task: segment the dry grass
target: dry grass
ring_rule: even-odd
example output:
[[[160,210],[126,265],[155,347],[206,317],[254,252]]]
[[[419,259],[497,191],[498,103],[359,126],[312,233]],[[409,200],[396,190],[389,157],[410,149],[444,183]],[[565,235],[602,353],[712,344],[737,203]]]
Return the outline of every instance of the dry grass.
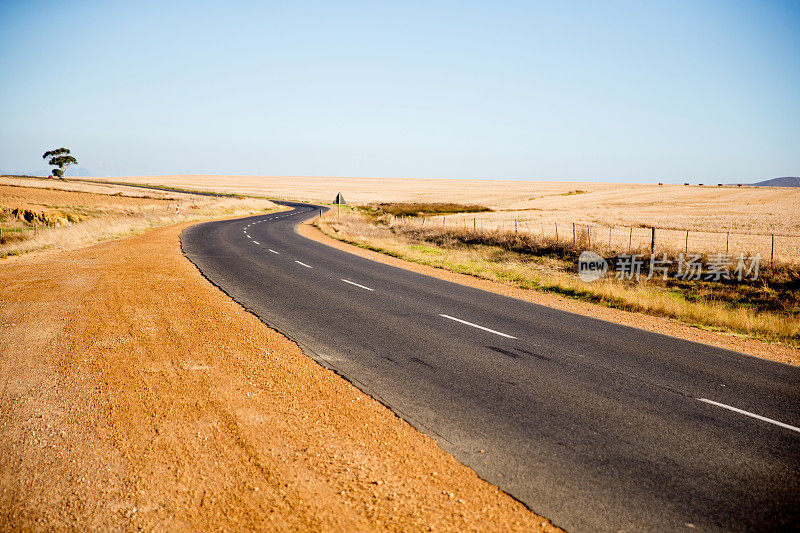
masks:
[[[276,205],[267,200],[247,198],[201,196],[178,193],[165,193],[121,186],[114,187],[81,184],[52,180],[9,179],[0,177],[0,228],[28,228],[25,234],[4,232],[0,245],[0,258],[43,249],[69,249],[97,242],[143,232],[151,228],[189,220],[196,220],[218,216],[242,216],[276,209]],[[176,214],[175,204],[181,204],[181,214]]]
[[[657,281],[635,283],[619,281],[613,278],[591,283],[582,282],[575,272],[575,259],[579,250],[552,241],[492,232],[483,234],[431,226],[425,229],[404,223],[385,224],[370,217],[348,214],[338,220],[330,216],[324,217],[319,226],[327,234],[341,240],[403,259],[478,277],[508,283],[522,288],[547,291],[616,308],[676,319],[699,327],[726,331],[766,340],[783,342],[800,347],[800,277],[795,270],[789,269],[774,275],[772,283],[767,278],[756,284],[689,283],[673,284]]]

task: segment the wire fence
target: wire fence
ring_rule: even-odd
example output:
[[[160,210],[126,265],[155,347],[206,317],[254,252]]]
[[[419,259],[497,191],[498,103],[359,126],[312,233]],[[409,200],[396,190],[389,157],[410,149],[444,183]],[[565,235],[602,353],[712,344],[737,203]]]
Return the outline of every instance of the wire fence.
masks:
[[[758,253],[764,262],[800,263],[800,235],[776,233],[749,233],[737,231],[707,231],[646,226],[603,225],[561,221],[543,222],[515,219],[498,220],[458,215],[427,217],[395,217],[401,222],[414,225],[449,228],[461,228],[474,231],[487,231],[528,233],[559,242],[569,242],[587,249],[605,252],[628,253],[644,251],[649,253],[722,254],[754,256]]]

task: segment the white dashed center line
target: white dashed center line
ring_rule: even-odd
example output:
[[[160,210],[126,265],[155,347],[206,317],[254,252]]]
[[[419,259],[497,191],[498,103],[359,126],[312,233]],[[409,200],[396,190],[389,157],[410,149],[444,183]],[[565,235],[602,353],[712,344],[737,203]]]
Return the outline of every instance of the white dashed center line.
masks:
[[[253,243],[257,245],[259,245],[261,244],[257,241],[253,240]]]
[[[755,418],[759,420],[773,424],[796,432],[800,432],[800,428],[765,417],[746,411],[728,405],[703,398],[698,398],[699,401],[713,405]]]
[[[307,268],[314,268],[309,265],[299,261],[295,260],[294,262],[299,264]]]
[[[473,327],[507,338],[516,339],[516,337],[482,326],[469,322],[460,319],[444,314],[439,314],[439,316]]]
[[[269,251],[270,252],[274,254],[278,254],[280,253],[272,249],[268,249]]]
[[[346,279],[342,279],[341,281],[369,291],[373,291],[374,289],[365,286],[348,280]]]

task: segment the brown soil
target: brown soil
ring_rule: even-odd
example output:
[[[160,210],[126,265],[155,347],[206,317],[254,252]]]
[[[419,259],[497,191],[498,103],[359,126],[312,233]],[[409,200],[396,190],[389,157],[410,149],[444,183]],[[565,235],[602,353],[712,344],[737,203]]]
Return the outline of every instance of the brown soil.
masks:
[[[298,232],[303,236],[366,258],[453,282],[529,301],[578,314],[647,330],[775,361],[800,366],[800,350],[787,345],[766,342],[725,333],[703,330],[685,325],[674,320],[646,315],[602,306],[567,298],[559,295],[520,288],[442,269],[410,262],[348,244],[329,237],[313,225],[313,221],[307,221],[298,228]]]
[[[0,264],[0,529],[132,529],[183,530],[244,529],[326,530],[555,530],[550,524],[484,481],[380,404],[302,354],[297,346],[265,325],[204,280],[179,250],[178,236],[185,225],[158,229],[141,236],[70,251],[32,254]]]

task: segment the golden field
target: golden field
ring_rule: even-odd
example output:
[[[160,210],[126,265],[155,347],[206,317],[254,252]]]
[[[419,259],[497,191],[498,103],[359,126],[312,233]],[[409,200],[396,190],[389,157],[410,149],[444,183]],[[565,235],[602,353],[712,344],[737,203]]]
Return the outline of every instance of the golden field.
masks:
[[[140,176],[90,179],[155,185],[330,203],[340,191],[349,204],[364,204],[382,202],[449,202],[486,205],[494,212],[448,217],[448,223],[510,229],[516,224],[520,231],[529,231],[554,237],[557,230],[561,239],[572,239],[572,223],[579,225],[576,231],[586,232],[585,225],[590,226],[593,242],[622,251],[650,246],[650,226],[669,229],[658,231],[657,244],[666,251],[680,251],[686,248],[686,230],[689,230],[688,252],[723,253],[727,248],[730,253],[760,253],[766,262],[771,252],[771,234],[775,234],[775,260],[797,262],[800,248],[800,188],[672,185],[492,180],[254,176],[171,175],[167,176]]]
[[[49,179],[0,177],[0,258],[43,249],[68,249],[96,242],[138,233],[152,228],[189,220],[197,220],[214,216],[243,216],[277,209],[276,205],[265,199],[201,196],[169,191],[157,191],[127,186],[86,183]],[[179,203],[180,213],[175,212]]]
[[[706,230],[726,229],[751,232],[800,234],[800,188],[754,187],[724,187],[642,184],[489,180],[259,176],[176,175],[172,176],[143,176],[87,179],[146,184],[331,203],[339,191],[349,203],[362,204],[376,202],[450,202],[485,205],[497,211],[493,216],[507,220],[543,211],[572,222],[629,225],[651,225]],[[574,191],[586,191],[581,194],[568,194]]]

